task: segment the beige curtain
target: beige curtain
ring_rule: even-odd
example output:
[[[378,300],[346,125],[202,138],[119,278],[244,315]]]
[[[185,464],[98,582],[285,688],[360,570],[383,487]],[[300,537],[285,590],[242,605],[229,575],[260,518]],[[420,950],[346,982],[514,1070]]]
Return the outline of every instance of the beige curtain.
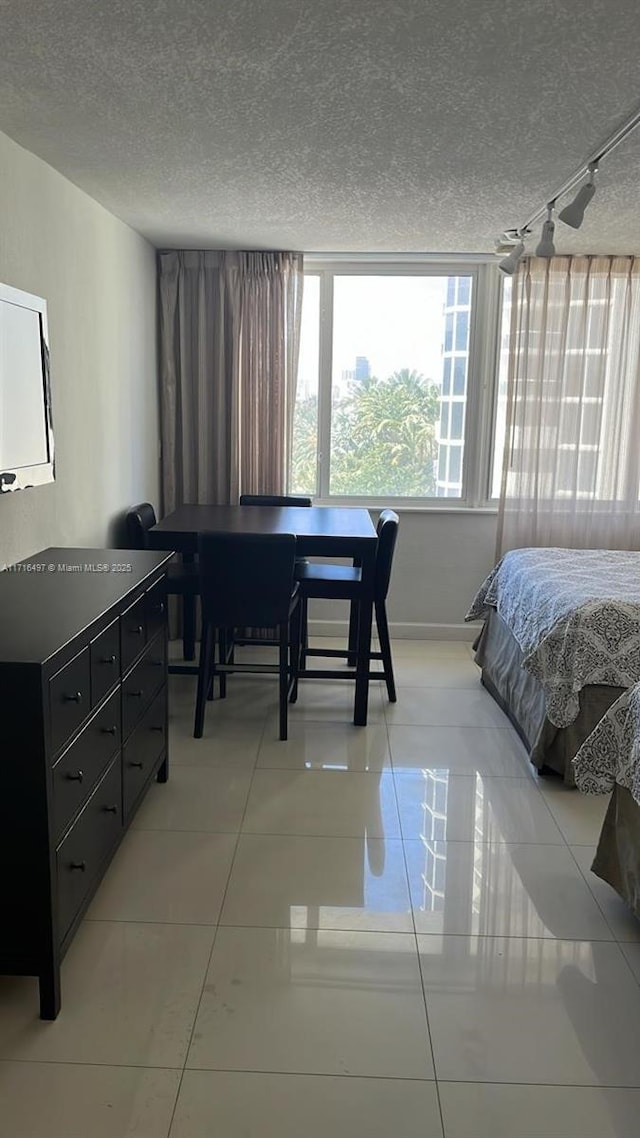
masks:
[[[234,504],[241,493],[278,493],[286,491],[289,468],[299,346],[303,280],[302,254],[281,252],[176,251],[159,254],[161,415],[163,514],[183,503]]]
[[[525,259],[513,282],[506,435],[498,531],[498,556],[512,548],[535,546],[581,548],[640,548],[640,259],[632,257],[556,257]]]

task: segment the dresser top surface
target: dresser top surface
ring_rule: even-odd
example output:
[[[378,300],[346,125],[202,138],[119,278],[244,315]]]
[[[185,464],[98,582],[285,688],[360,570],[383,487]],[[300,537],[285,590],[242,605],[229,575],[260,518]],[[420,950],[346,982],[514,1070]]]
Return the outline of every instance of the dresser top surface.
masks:
[[[0,572],[0,663],[44,663],[88,628],[160,572],[173,557],[169,552],[54,547],[46,549]]]

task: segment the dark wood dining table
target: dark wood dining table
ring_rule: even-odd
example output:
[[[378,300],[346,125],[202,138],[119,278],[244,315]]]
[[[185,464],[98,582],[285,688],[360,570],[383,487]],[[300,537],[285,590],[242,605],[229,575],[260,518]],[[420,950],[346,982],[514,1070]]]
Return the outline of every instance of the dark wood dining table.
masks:
[[[369,513],[365,508],[322,506],[303,507],[232,506],[185,504],[169,514],[148,531],[149,549],[174,550],[189,558],[197,552],[199,535],[207,533],[268,534],[293,533],[297,538],[296,555],[356,559],[362,568],[359,626],[355,679],[354,724],[364,726],[367,722],[370,657],[377,534]]]

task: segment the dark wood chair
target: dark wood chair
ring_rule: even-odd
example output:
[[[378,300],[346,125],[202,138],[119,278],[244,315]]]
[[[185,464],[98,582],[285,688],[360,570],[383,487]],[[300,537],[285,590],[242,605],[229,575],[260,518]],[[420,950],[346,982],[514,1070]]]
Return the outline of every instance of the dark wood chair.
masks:
[[[321,657],[345,659],[349,665],[355,666],[358,629],[359,591],[361,580],[361,569],[358,565],[308,564],[296,570],[302,597],[300,669],[306,668],[306,657]],[[385,679],[389,700],[393,703],[397,700],[389,634],[386,604],[400,517],[393,511],[388,509],[381,512],[377,525],[378,541],[374,588],[374,610],[381,651],[371,652],[371,660],[382,661],[382,671],[371,671],[369,679]],[[308,648],[308,603],[309,599],[345,599],[351,602],[348,649]],[[336,678],[341,673],[326,673]]]
[[[196,600],[199,590],[199,574],[197,564],[177,561],[169,565],[166,577],[166,590],[168,595],[182,596],[183,636],[183,655],[185,660],[195,660],[195,626]],[[154,507],[146,501],[128,509],[125,520],[127,540],[131,549],[149,549],[148,532],[157,522]]]
[[[265,507],[274,506],[311,508],[312,504],[312,497],[297,495],[260,494],[241,494],[239,501],[240,506]],[[274,630],[269,628],[245,628],[235,630],[233,640],[237,646],[257,645],[277,645],[277,637]],[[296,567],[307,563],[305,559],[296,559]]]
[[[300,648],[299,587],[294,577],[296,540],[293,534],[258,535],[250,534],[203,534],[199,536],[198,555],[202,617],[202,627],[194,731],[194,737],[202,738],[207,697],[212,698],[215,679],[219,678],[221,699],[226,695],[226,675],[233,672],[278,674],[279,680],[279,722],[281,739],[286,739],[288,703],[294,682]],[[249,625],[276,629],[279,652],[278,663],[234,662],[229,630]],[[219,655],[216,661],[216,641]]]

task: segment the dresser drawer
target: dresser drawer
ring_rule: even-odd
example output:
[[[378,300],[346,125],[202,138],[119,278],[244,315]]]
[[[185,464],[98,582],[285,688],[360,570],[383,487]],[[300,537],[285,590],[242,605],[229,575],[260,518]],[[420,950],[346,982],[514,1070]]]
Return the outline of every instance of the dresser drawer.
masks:
[[[60,942],[62,941],[80,907],[92,888],[108,855],[118,840],[122,829],[121,768],[117,757],[106,772],[74,825],[58,848],[56,856],[58,883],[58,929]]]
[[[53,827],[56,839],[60,837],[77,811],[90,794],[106,766],[121,742],[120,705],[120,691],[116,690],[100,710],[95,713],[80,734],[61,756],[52,770],[53,796]]]
[[[51,752],[56,752],[73,733],[90,712],[90,647],[86,647],[56,674],[49,681]]]
[[[91,686],[91,696],[92,706],[96,706],[120,678],[120,634],[119,621],[116,619],[97,637],[90,644]]]
[[[122,761],[123,803],[125,820],[151,775],[159,758],[166,748],[167,698],[167,690],[164,686],[158,694],[124,747]]]
[[[141,660],[137,663],[122,685],[122,723],[123,739],[126,739],[149,706],[156,692],[165,681],[166,675],[166,642],[163,634],[159,634],[148,648]]]
[[[147,640],[146,625],[146,612],[147,602],[146,595],[143,595],[123,613],[120,619],[120,640],[122,671],[124,672],[134,661],[143,649]]]
[[[166,622],[166,586],[164,578],[147,591],[145,610],[147,637],[149,641],[160,631],[164,630]]]

